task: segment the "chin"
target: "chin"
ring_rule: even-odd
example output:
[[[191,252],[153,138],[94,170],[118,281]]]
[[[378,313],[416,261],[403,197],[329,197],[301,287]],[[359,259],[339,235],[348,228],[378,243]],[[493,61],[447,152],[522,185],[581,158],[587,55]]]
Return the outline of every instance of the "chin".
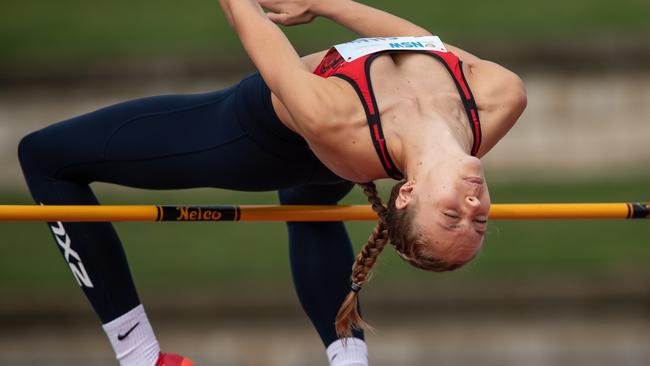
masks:
[[[465,247],[458,251],[455,256],[450,262],[457,264],[457,268],[469,262],[474,259],[482,247],[483,241],[482,239],[479,244],[472,247]]]

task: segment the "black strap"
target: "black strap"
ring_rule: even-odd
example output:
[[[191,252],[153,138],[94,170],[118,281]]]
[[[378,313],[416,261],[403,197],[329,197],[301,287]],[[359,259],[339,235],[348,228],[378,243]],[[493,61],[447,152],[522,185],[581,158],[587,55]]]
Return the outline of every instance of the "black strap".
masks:
[[[384,169],[389,176],[394,179],[399,180],[403,179],[403,175],[396,167],[389,154],[386,142],[384,137],[378,112],[371,115],[369,107],[366,103],[362,92],[356,81],[344,74],[335,74],[334,76],[341,78],[351,84],[361,100],[366,115],[372,142],[381,163]],[[378,111],[375,97],[370,84],[368,84],[374,110]]]

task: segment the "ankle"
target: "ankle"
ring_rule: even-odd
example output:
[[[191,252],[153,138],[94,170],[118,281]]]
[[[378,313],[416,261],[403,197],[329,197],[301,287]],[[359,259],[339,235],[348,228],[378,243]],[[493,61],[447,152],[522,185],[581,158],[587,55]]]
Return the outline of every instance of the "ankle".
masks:
[[[357,338],[347,338],[343,339],[339,339],[328,346],[326,352],[330,366],[368,366],[368,353],[366,344],[364,340]]]
[[[107,335],[115,352],[117,358],[121,366],[139,366],[146,365],[155,366],[160,350],[158,342],[142,305],[138,306],[117,318],[103,325],[103,328]]]

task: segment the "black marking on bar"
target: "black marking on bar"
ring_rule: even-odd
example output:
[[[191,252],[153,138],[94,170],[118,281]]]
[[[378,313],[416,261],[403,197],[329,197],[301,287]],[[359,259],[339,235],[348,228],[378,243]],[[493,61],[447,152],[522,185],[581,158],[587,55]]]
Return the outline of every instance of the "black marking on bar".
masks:
[[[626,218],[629,219],[631,218],[632,212],[632,207],[631,203],[626,203],[627,211],[627,213]]]
[[[157,214],[156,221],[161,221],[162,217],[162,210],[161,206],[157,205],[156,207],[157,211]]]
[[[241,209],[239,205],[235,205],[234,207],[235,211],[235,216],[234,221],[239,221],[241,217]]]
[[[233,221],[237,220],[237,213],[238,209],[237,206],[162,206],[162,216],[161,221]]]
[[[635,203],[631,205],[633,209],[632,218],[650,218],[650,203]]]

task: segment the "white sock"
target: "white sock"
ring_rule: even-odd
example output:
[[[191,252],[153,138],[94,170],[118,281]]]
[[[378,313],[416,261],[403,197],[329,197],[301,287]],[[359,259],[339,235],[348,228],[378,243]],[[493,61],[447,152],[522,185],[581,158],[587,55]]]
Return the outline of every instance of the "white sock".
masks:
[[[343,340],[338,340],[329,345],[326,350],[327,355],[330,366],[368,366],[368,353],[366,344],[363,339],[355,338],[346,338]]]
[[[142,305],[139,305],[121,316],[103,325],[103,328],[107,335],[112,345],[118,360],[121,366],[154,366],[157,361],[160,350],[158,342]]]

